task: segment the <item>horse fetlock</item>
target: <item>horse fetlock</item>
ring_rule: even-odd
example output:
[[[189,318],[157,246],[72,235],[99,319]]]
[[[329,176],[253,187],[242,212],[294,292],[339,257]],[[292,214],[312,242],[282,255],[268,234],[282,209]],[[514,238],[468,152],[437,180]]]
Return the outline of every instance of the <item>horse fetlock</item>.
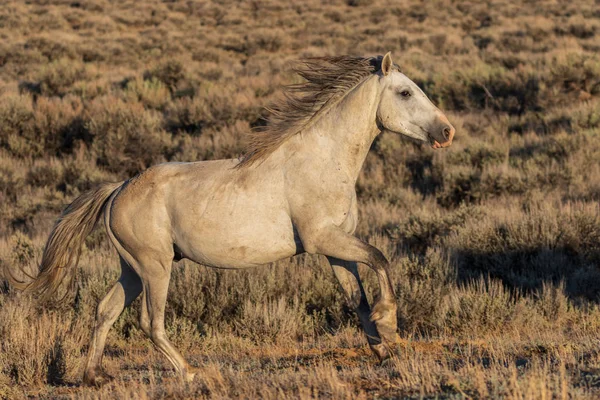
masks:
[[[383,322],[387,322],[385,321],[396,323],[396,319],[397,305],[392,302],[387,302],[379,301],[373,308],[372,312],[370,317],[373,322],[377,323],[378,321]]]

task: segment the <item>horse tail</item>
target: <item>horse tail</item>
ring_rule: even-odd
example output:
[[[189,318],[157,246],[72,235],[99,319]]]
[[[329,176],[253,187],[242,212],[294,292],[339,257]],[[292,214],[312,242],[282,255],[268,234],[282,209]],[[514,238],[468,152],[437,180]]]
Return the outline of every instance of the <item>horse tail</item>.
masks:
[[[74,271],[78,263],[81,252],[81,248],[86,237],[91,233],[102,214],[109,197],[122,186],[123,182],[118,183],[106,183],[79,196],[65,209],[53,227],[45,247],[37,277],[32,277],[22,270],[22,273],[32,279],[26,282],[16,279],[9,269],[6,275],[13,286],[18,289],[35,294],[46,300],[53,296],[58,290],[65,278],[69,275],[69,288],[72,288],[74,281]]]

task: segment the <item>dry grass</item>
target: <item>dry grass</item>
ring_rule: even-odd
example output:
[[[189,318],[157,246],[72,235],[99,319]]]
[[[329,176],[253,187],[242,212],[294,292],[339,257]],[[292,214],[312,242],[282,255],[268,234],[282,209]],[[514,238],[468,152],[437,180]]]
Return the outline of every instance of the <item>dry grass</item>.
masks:
[[[280,84],[298,82],[288,69],[288,62],[306,56],[352,54],[366,56],[393,51],[396,62],[444,109],[458,130],[454,146],[441,153],[388,134],[377,138],[358,183],[361,219],[357,233],[382,249],[392,262],[402,340],[390,365],[378,367],[323,258],[303,256],[251,271],[216,271],[183,262],[174,271],[167,310],[168,335],[202,373],[194,383],[182,384],[137,326],[139,300],[121,316],[109,336],[104,364],[117,381],[100,389],[79,386],[96,304],[119,274],[117,257],[99,230],[87,239],[80,264],[77,295],[59,309],[33,303],[0,280],[0,398],[318,398],[597,398],[600,394],[600,269],[600,15],[597,2],[513,2],[344,0],[292,2],[278,1],[76,1],[48,0],[36,2],[5,1],[0,9],[0,264],[36,269],[51,224],[65,204],[99,182],[123,179],[158,162],[236,157],[242,154],[247,130],[264,123],[262,107],[278,96]],[[376,283],[370,271],[362,270],[370,293]]]

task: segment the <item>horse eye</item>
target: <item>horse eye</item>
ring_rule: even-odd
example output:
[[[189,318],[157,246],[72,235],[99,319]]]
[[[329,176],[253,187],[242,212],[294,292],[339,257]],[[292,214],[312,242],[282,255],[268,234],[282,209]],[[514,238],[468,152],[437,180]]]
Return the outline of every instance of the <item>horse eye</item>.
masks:
[[[411,95],[411,93],[409,91],[405,90],[401,92],[400,91],[400,95],[403,97],[410,97]]]

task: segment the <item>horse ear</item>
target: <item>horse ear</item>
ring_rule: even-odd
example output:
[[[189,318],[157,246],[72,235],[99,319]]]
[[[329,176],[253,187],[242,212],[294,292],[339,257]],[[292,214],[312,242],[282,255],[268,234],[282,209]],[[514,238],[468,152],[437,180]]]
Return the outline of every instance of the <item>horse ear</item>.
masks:
[[[386,76],[391,72],[393,63],[391,55],[391,52],[387,52],[383,58],[381,65],[381,69],[384,76]]]

